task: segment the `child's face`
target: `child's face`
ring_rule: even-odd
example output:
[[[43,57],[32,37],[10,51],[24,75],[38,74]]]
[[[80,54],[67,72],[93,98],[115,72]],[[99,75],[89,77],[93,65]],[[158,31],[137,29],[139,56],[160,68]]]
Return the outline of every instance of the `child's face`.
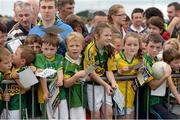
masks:
[[[46,58],[50,59],[54,57],[57,51],[57,47],[51,46],[53,45],[45,44],[43,42],[42,47],[42,52],[45,56]]]
[[[101,33],[99,37],[98,39],[97,37],[98,44],[104,47],[105,46],[109,45],[109,41],[110,43],[112,33],[110,28],[104,28]]]
[[[6,33],[2,33],[0,30],[0,46],[4,46],[4,44],[6,40]]]
[[[115,39],[114,40],[114,44],[116,52],[120,53],[119,52],[123,49],[123,43],[121,39],[117,38]]]
[[[21,60],[22,62],[21,56],[22,50],[19,48],[18,47],[15,53],[14,53],[12,58],[13,62],[13,64],[15,64],[17,66],[21,66]]]
[[[41,45],[38,43],[36,42],[32,44],[28,44],[28,46],[32,48],[35,53],[40,53],[41,51]]]
[[[141,43],[141,48],[143,53],[147,53],[146,47],[146,43],[144,42]]]
[[[179,69],[180,67],[180,59],[175,59],[177,60],[174,60],[170,62],[170,66],[174,69]]]
[[[154,34],[160,34],[161,33],[161,29],[158,27],[154,25],[150,24],[149,23],[148,29],[149,33]]]
[[[136,38],[132,37],[128,37],[125,42],[124,46],[124,50],[125,54],[132,56],[136,55],[138,51],[140,46],[139,45],[139,40]]]
[[[10,56],[5,56],[1,62],[0,63],[0,70],[1,72],[5,72],[11,69],[12,63],[12,57]]]
[[[83,32],[81,26],[78,24],[74,29],[74,31],[78,32],[82,34]]]
[[[146,47],[147,52],[151,57],[155,58],[159,53],[162,49],[162,43],[158,42],[160,43],[149,42]]]
[[[21,56],[22,50],[19,48],[18,47],[15,53],[14,53],[12,58],[13,60],[13,64],[17,65],[15,66],[20,66],[21,64],[21,59],[22,61]]]
[[[165,42],[164,46],[163,47],[164,50],[166,50],[170,48],[174,48],[179,51],[179,47],[178,44],[172,41],[168,41],[168,43]]]
[[[76,40],[71,40],[73,41],[69,41],[67,45],[67,53],[72,59],[77,60],[79,56],[81,53],[81,52],[83,49],[82,43]]]

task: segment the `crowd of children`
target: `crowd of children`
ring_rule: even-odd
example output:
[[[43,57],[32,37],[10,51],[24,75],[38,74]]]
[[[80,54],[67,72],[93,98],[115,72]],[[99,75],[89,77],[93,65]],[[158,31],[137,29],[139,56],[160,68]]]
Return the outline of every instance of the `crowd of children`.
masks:
[[[110,24],[104,22],[96,24],[93,28],[91,36],[92,40],[87,44],[85,40],[86,35],[82,35],[82,32],[70,32],[63,41],[61,35],[59,34],[60,30],[54,26],[52,27],[43,28],[44,35],[40,36],[33,34],[28,35],[24,41],[23,45],[18,46],[13,54],[7,48],[5,41],[6,27],[0,24],[0,47],[0,83],[4,80],[14,80],[14,83],[6,85],[0,84],[0,119],[25,119],[32,118],[32,113],[36,119],[42,118],[55,119],[86,119],[88,110],[90,110],[91,118],[96,119],[113,119],[115,115],[120,119],[134,119],[135,117],[143,119],[148,117],[154,119],[175,119],[178,117],[169,111],[166,105],[166,95],[163,96],[151,94],[151,91],[159,88],[166,81],[167,87],[175,97],[176,103],[180,104],[180,95],[178,92],[178,78],[172,78],[173,73],[180,74],[180,42],[179,38],[170,38],[171,34],[167,32],[162,18],[155,16],[149,18],[146,22],[146,28],[141,24],[137,27],[135,21],[132,24],[131,28],[133,31],[124,30],[123,25],[127,16],[123,5],[114,5],[109,9],[108,18]],[[39,82],[33,86],[34,91],[31,91],[32,87],[26,89],[20,81],[19,73],[30,67],[35,75],[49,69],[56,71],[48,77],[37,76]],[[165,68],[163,77],[157,80],[153,75],[152,65],[158,61],[163,61],[167,63]],[[114,98],[115,91],[117,88],[123,97],[123,107],[119,108],[117,101]],[[143,85],[138,78],[126,80],[122,79],[118,81],[117,76],[138,76],[142,73]],[[136,20],[136,15],[142,17],[143,13],[143,9],[135,9],[132,15],[132,19]],[[62,42],[65,43],[66,51],[65,55],[57,52]],[[136,32],[134,27],[141,28],[142,32]],[[50,101],[55,97],[56,103]],[[135,116],[135,112],[138,112],[138,116]],[[148,17],[148,10],[145,12]],[[149,9],[154,11],[154,8]],[[136,101],[140,104],[135,104]],[[45,4],[47,2],[42,0]],[[33,100],[34,105],[31,104]]]

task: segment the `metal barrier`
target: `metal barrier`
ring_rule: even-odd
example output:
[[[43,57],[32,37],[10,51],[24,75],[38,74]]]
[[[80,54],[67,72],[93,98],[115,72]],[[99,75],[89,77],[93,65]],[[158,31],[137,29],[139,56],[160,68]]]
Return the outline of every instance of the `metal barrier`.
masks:
[[[128,87],[127,81],[131,79],[131,80],[136,78],[136,76],[120,76],[116,77],[116,80],[122,80],[126,81],[126,90],[127,90],[127,85]],[[33,85],[31,91],[32,89],[32,114],[31,118],[33,119],[35,118],[34,111],[35,107],[34,109],[34,95],[35,89],[34,91],[34,87]],[[3,84],[7,87],[5,88],[8,89],[8,85],[10,84],[14,84],[16,82],[13,80],[4,80],[0,83]],[[6,102],[6,120],[8,117],[8,102]],[[180,74],[172,74],[172,77],[175,78],[180,78]],[[128,91],[126,91],[125,101],[125,108],[127,107],[127,93]],[[147,104],[147,120],[149,117],[149,104]],[[138,119],[138,107],[137,107],[136,108],[135,113],[136,119]],[[22,112],[21,109],[21,99],[19,99],[20,107],[19,105],[20,109],[20,119],[21,117]],[[170,110],[169,107],[170,102],[169,101],[170,99],[168,94],[168,110]],[[95,100],[94,89],[94,84],[93,87],[93,101]],[[60,109],[58,106],[58,118],[60,118]],[[178,87],[178,91],[180,91],[180,80],[177,82],[179,82]],[[137,105],[138,106],[139,102],[138,104],[138,97],[136,97],[136,107]],[[139,91],[137,88],[136,95],[139,96]],[[147,103],[149,103],[149,94],[147,97]],[[106,77],[102,77],[103,81],[104,80],[108,79]],[[93,103],[93,110],[95,110],[95,106]],[[21,94],[19,94],[19,98],[21,98]],[[42,117],[46,118],[46,114]],[[115,120],[117,117],[118,116],[114,116]],[[125,109],[125,114],[125,116],[127,112]],[[93,113],[92,118],[94,118],[94,114]],[[114,107],[117,108],[117,106]],[[81,86],[82,88],[82,85]]]

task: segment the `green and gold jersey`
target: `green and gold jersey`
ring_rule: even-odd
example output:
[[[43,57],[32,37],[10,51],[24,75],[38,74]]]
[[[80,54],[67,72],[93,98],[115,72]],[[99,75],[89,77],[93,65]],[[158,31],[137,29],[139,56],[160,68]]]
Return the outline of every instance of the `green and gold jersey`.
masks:
[[[9,102],[8,103],[8,109],[11,110],[18,110],[20,105],[19,102],[19,94],[21,94],[21,105],[22,109],[23,109],[27,107],[27,102],[26,104],[27,100],[25,92],[26,94],[26,90],[22,89],[20,86],[15,83],[13,84],[9,84],[8,87],[8,92],[11,98]],[[12,71],[16,71],[17,73],[22,71],[26,69],[27,67],[27,66],[19,68],[17,68],[14,66],[13,66],[10,72],[9,73],[12,74],[10,73]]]
[[[95,72],[100,76],[105,76],[105,73],[108,69],[108,65],[107,63],[108,59],[108,55],[106,51],[104,50],[102,54],[101,55],[98,49],[95,44],[95,41],[92,41],[86,48],[84,52],[84,59],[83,63],[85,71],[90,65],[95,65],[96,67]]]
[[[79,107],[81,106],[86,107],[87,105],[87,95],[86,86],[85,82],[84,84],[79,82],[75,82],[77,83],[74,83],[71,87],[66,89],[67,101],[70,108],[75,107]],[[64,78],[66,79],[71,77],[78,72],[78,71],[83,70],[82,58],[79,58],[79,63],[72,62],[74,61],[69,57],[67,57],[67,53],[64,61],[64,68],[63,66],[64,72]]]
[[[153,74],[152,68],[153,64],[157,61],[154,59],[150,56],[146,54],[145,53],[144,58],[143,60],[144,64],[151,75]],[[150,94],[150,91],[149,94],[150,97],[149,98],[150,106],[158,104],[161,104],[163,101],[163,97],[158,96],[154,96]],[[144,93],[144,101],[148,101],[147,100],[147,94],[148,88],[150,90],[147,84],[147,87],[142,91],[140,91]],[[149,81],[154,80],[154,76],[153,78],[152,75]],[[144,106],[146,109],[147,103],[146,102],[145,102]]]

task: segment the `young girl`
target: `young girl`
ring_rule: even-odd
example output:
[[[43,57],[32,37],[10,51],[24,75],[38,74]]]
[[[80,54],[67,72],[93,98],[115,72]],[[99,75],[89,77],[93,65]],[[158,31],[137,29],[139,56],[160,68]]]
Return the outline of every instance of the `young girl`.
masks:
[[[115,49],[115,54],[120,52],[123,48],[123,39],[120,34],[114,33],[113,35],[112,33],[112,38],[111,43],[114,45]]]
[[[108,79],[106,82],[110,82],[112,87],[116,87],[116,84],[112,71],[108,71],[108,63],[107,65],[108,58],[110,58],[112,54],[113,50],[111,50],[111,46],[109,46],[110,41],[111,39],[111,35],[112,33],[111,28],[108,24],[104,23],[103,23],[96,25],[94,32],[94,41],[91,42],[86,48],[84,54],[84,69],[86,70],[89,66],[94,65],[96,74],[93,75],[97,75],[101,77],[107,75]],[[104,114],[106,119],[112,119],[112,100],[111,96],[107,94],[105,96],[104,93],[105,93],[104,89],[101,85],[96,82],[93,83],[92,81],[88,83],[87,88],[88,102],[89,108],[92,114],[95,118],[96,119],[100,119],[101,114],[100,113],[100,108],[103,112],[107,112],[105,113]],[[105,98],[106,100],[106,101],[104,100]],[[95,97],[92,96],[94,95]],[[93,91],[94,88],[94,92]]]
[[[134,67],[134,66],[139,64],[140,62],[140,53],[139,51],[141,43],[140,37],[138,34],[134,33],[129,33],[125,36],[124,41],[124,47],[122,51],[115,55],[115,65],[113,69],[113,63],[112,66],[110,69],[110,70],[114,70],[116,69],[120,75],[135,75],[137,72]],[[119,118],[124,118],[125,112],[125,108],[126,110],[126,118],[129,119],[133,119],[134,105],[133,106],[135,95],[135,93],[132,87],[132,85],[134,81],[132,80],[128,80],[128,81],[126,84],[126,81],[117,81],[118,86],[123,95],[125,99],[125,106],[123,109],[123,110],[118,109],[117,113]],[[126,90],[126,85],[127,85],[127,89]]]
[[[170,37],[170,33],[165,30],[165,26],[163,20],[162,18],[161,20],[161,18],[157,16],[154,16],[150,18],[147,23],[147,27],[149,32],[153,34],[160,34],[163,38],[164,40],[168,40]]]

